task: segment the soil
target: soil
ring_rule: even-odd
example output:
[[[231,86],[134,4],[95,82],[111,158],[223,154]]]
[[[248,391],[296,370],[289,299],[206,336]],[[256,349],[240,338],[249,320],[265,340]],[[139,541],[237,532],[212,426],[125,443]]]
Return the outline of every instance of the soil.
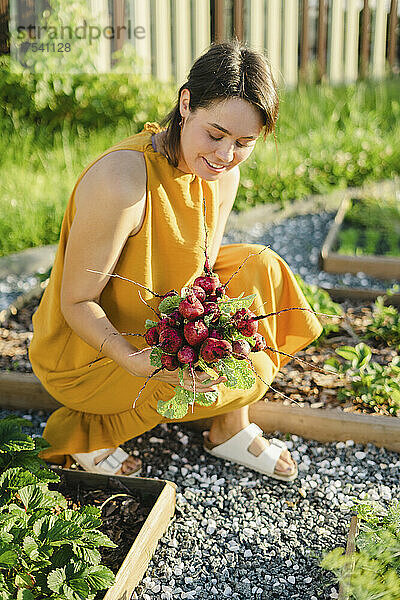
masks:
[[[115,492],[107,490],[88,490],[81,487],[72,489],[62,482],[56,487],[67,499],[69,507],[74,508],[86,505],[101,507],[102,524],[99,529],[111,539],[118,546],[115,548],[99,547],[102,558],[102,563],[116,574],[135,540],[144,522],[152,509],[152,505],[145,504],[139,496],[123,489]]]
[[[366,325],[371,321],[372,305],[350,303],[347,301],[341,304],[346,316],[346,319],[336,319],[340,331],[331,333],[325,340],[297,353],[296,358],[283,367],[274,380],[273,387],[277,392],[270,390],[266,395],[266,399],[287,404],[293,403],[314,408],[340,406],[347,412],[360,412],[367,413],[373,411],[357,406],[351,402],[345,403],[337,399],[337,390],[343,386],[342,380],[335,375],[319,372],[327,359],[335,355],[335,348],[345,345],[353,346],[362,341],[362,337]],[[32,299],[0,326],[0,371],[33,372],[28,357],[28,348],[32,335],[32,315],[39,303],[39,299]],[[383,365],[389,363],[396,354],[395,349],[366,339],[373,352],[372,360]],[[302,359],[308,362],[309,366],[302,363],[295,359]],[[335,322],[334,317],[327,322]],[[381,414],[389,414],[382,409]],[[290,399],[284,399],[282,393]]]

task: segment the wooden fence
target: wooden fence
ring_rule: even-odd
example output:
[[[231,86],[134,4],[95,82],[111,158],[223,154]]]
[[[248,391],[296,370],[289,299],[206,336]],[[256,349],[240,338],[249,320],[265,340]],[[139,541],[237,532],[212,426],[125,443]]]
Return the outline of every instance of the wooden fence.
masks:
[[[278,81],[290,87],[296,86],[300,80],[309,81],[325,80],[333,84],[348,83],[367,77],[378,79],[399,73],[398,38],[398,0],[112,0],[88,0],[97,24],[105,27],[120,28],[120,34],[112,39],[101,36],[97,66],[102,71],[108,71],[113,67],[112,53],[127,43],[132,44],[141,60],[143,73],[147,76],[152,75],[163,81],[173,80],[179,84],[184,82],[191,64],[212,42],[236,37],[248,42],[250,46],[267,52]],[[12,4],[11,28],[29,17],[36,20],[39,12],[48,2],[41,0],[0,0],[0,53],[6,52],[4,38]]]

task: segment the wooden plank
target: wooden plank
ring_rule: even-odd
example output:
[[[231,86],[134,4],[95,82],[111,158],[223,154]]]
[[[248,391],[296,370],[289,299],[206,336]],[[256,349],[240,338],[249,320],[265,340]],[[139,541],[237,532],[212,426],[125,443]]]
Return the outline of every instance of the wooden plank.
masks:
[[[337,84],[342,82],[343,78],[343,52],[344,30],[344,23],[343,0],[332,0],[331,32],[330,41],[329,79],[332,84]]]
[[[300,77],[303,81],[307,81],[308,77],[309,61],[309,4],[308,0],[302,0],[302,15],[301,32],[300,55]]]
[[[339,409],[314,409],[305,407],[301,408],[284,405],[280,403],[261,400],[249,406],[250,421],[255,423],[266,432],[270,433],[276,431],[298,435],[306,439],[311,439],[323,442],[344,441],[351,439],[355,442],[363,444],[370,443],[398,452],[400,451],[400,418],[377,415],[346,413]],[[189,428],[197,430],[208,429],[211,425],[212,419],[204,419],[185,423]]]
[[[369,67],[370,41],[370,22],[371,20],[369,4],[368,0],[364,0],[362,13],[361,20],[361,36],[360,59],[360,77],[365,79],[368,75]]]
[[[345,40],[345,50],[344,73],[345,82],[348,83],[355,82],[358,77],[358,55],[359,33],[359,23],[360,11],[358,3],[352,0],[347,5],[346,17]]]
[[[375,17],[375,22],[372,57],[372,77],[375,79],[382,79],[385,75],[386,38],[387,24],[387,20],[386,1],[382,0],[376,4]]]
[[[280,84],[282,82],[282,78],[280,70],[281,66],[281,30],[282,26],[281,9],[282,5],[280,0],[268,0],[267,4],[266,23],[266,44],[268,56],[275,81]]]
[[[238,40],[243,41],[243,0],[234,0],[233,9],[233,34]]]
[[[171,81],[172,77],[171,62],[171,24],[170,5],[169,0],[155,0],[155,12],[154,16],[155,22],[155,29],[154,33],[155,37],[155,77],[161,81],[166,82]]]
[[[144,31],[138,30],[139,35],[134,36],[134,45],[136,53],[140,61],[140,65],[139,66],[141,75],[146,79],[150,78],[151,74],[151,32],[150,9],[150,2],[143,2],[143,0],[133,0],[133,28],[143,28]]]
[[[330,228],[321,250],[321,257],[323,262],[326,258],[331,251],[335,242],[339,231],[344,219],[346,213],[349,207],[351,202],[350,198],[345,197],[342,201],[340,206],[337,212],[333,223]]]
[[[103,73],[109,72],[111,68],[111,39],[101,34],[97,42],[98,46],[97,54],[95,57],[95,65],[98,72]],[[108,9],[108,0],[90,0],[90,8],[94,23],[104,31],[107,27],[111,26],[111,21]]]
[[[397,9],[398,11],[398,0],[391,0],[390,13],[389,19],[388,44],[388,59],[389,65],[393,73],[396,65],[396,57],[397,37],[396,33],[398,18]]]
[[[210,11],[210,0],[194,0],[194,17],[195,21],[194,34],[194,59],[198,58],[209,46],[211,43]]]
[[[191,60],[191,51],[190,47],[191,43],[190,36],[191,29],[190,22],[190,3],[186,0],[174,0],[174,21],[172,25],[172,29],[175,41],[175,58],[176,80],[178,87],[187,81],[187,76],[190,68]]]
[[[29,410],[27,409],[52,411],[61,406],[43,387],[37,377],[30,373],[21,373],[0,371],[0,407],[15,410]]]
[[[298,80],[298,2],[295,0],[285,0],[284,7],[284,26],[283,33],[285,42],[283,49],[283,75],[285,83],[288,87],[296,87]]]
[[[326,74],[326,67],[327,45],[327,23],[328,25],[327,12],[328,9],[327,4],[327,0],[319,0],[318,21],[318,29],[317,52],[318,78],[319,82],[323,80]]]
[[[222,42],[225,38],[225,0],[215,0],[214,3],[215,10],[214,19],[214,32],[215,30],[214,39],[215,42]]]
[[[339,589],[339,593],[338,600],[348,600],[349,596],[349,586],[352,572],[354,568],[356,545],[356,539],[358,528],[358,515],[353,515],[351,519],[347,541],[345,555],[351,559],[350,570],[346,567],[344,571],[344,578],[340,580]]]
[[[251,47],[257,50],[262,51],[264,47],[264,31],[263,4],[263,0],[250,0],[249,15],[249,39]]]
[[[0,0],[0,55],[9,53],[9,0]]]
[[[166,482],[164,488],[143,525],[120,568],[116,576],[116,580],[114,584],[107,592],[104,597],[104,600],[116,600],[129,599],[133,591],[142,578],[154,553],[160,539],[166,530],[171,519],[175,511],[175,504],[176,486],[170,482]]]
[[[336,301],[353,300],[366,302],[370,303],[375,301],[380,296],[384,295],[384,291],[375,289],[355,288],[331,288],[323,286],[321,288],[328,292],[331,298]],[[385,305],[391,305],[400,307],[400,293],[395,293],[385,298]]]
[[[370,256],[356,256],[344,255],[332,252],[327,254],[323,260],[323,270],[332,273],[356,273],[361,272],[374,277],[385,280],[394,279],[400,279],[400,258],[392,257]]]

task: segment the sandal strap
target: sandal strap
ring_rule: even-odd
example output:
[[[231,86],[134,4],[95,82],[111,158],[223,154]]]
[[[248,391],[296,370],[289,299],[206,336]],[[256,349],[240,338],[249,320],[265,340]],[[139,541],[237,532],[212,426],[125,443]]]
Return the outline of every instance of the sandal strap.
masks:
[[[96,466],[104,469],[107,473],[114,474],[118,472],[121,468],[123,463],[129,456],[129,454],[125,452],[122,448],[118,447],[115,451],[99,462]]]

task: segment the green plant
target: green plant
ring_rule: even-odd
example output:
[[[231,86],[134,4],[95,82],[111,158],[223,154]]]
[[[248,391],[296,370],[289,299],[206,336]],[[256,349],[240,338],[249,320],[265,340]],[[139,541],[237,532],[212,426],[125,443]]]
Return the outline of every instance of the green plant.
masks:
[[[373,306],[373,311],[372,320],[366,327],[364,335],[365,339],[371,339],[388,344],[389,346],[393,346],[398,350],[400,350],[400,315],[398,309],[393,306],[386,306],[384,302],[386,298],[383,296],[378,297]]]
[[[340,305],[334,302],[326,291],[313,284],[308,284],[297,274],[295,274],[296,280],[305,296],[312,310],[316,312],[332,315],[343,316],[343,310]],[[322,317],[323,330],[320,336],[313,343],[317,345],[325,339],[331,334],[339,331],[339,325],[328,321],[324,321],[324,318]]]
[[[333,572],[339,581],[345,582],[349,600],[397,600],[400,596],[400,500],[393,500],[387,509],[377,502],[365,501],[357,501],[353,507],[357,512],[360,530],[356,540],[357,552],[352,556],[345,556],[343,548],[336,548],[324,556],[321,562],[322,567]]]
[[[346,361],[343,365],[335,358],[328,359],[324,364],[330,369],[344,376],[347,382],[347,387],[338,390],[338,400],[350,400],[357,406],[371,411],[389,415],[396,415],[400,410],[400,356],[395,356],[388,365],[383,366],[375,362],[371,362],[372,351],[365,343],[361,342],[354,347],[348,346],[342,346],[334,351]]]
[[[11,417],[0,421],[0,453],[1,463],[0,490],[0,600],[94,600],[97,591],[110,587],[114,581],[114,574],[100,563],[101,558],[98,548],[102,546],[115,547],[114,543],[98,529],[102,522],[99,508],[88,506],[72,509],[67,507],[67,500],[58,491],[49,489],[48,483],[59,481],[59,476],[47,468],[38,456],[39,451],[49,445],[39,437],[34,439],[22,432],[21,426],[30,423],[22,419]],[[8,469],[11,460],[14,466]]]

